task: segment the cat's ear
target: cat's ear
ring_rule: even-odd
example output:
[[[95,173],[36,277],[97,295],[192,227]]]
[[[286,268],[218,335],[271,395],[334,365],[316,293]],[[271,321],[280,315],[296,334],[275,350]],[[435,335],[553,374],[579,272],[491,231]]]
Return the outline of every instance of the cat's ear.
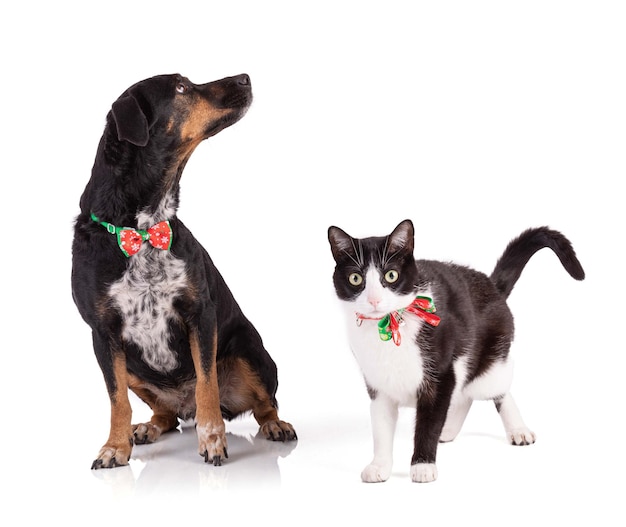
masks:
[[[354,249],[354,243],[352,237],[338,227],[332,226],[328,228],[328,238],[331,246],[331,250],[335,261],[339,261],[346,253],[350,254]]]
[[[410,252],[412,255],[414,248],[414,227],[411,220],[407,219],[400,223],[389,236],[388,241],[388,249],[391,254],[402,250]]]

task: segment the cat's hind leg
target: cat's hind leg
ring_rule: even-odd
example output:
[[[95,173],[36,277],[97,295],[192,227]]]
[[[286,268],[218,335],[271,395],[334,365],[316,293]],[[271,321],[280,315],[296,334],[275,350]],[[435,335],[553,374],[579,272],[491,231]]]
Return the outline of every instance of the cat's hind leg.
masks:
[[[362,481],[370,483],[383,482],[387,480],[391,474],[393,459],[393,442],[398,416],[398,404],[385,395],[379,393],[374,395],[371,401],[370,410],[374,449],[374,457],[371,463],[364,468],[361,474]]]
[[[455,439],[460,431],[474,399],[464,390],[467,373],[467,365],[465,360],[457,360],[454,366],[454,371],[455,383],[449,407],[447,411],[445,423],[439,438],[439,442],[449,442]]]
[[[459,395],[459,397],[454,399],[451,403],[447,413],[446,420],[441,434],[439,440],[441,442],[449,442],[455,439],[460,431],[472,404],[473,400],[470,398]]]
[[[494,400],[495,405],[503,423],[507,437],[511,444],[520,446],[533,444],[536,439],[535,433],[530,430],[523,421],[519,410],[511,394],[509,392]]]

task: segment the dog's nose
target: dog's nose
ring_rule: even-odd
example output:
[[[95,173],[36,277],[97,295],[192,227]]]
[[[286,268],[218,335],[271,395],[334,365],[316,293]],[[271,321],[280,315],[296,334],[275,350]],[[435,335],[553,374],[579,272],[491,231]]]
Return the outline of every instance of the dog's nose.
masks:
[[[250,85],[250,77],[246,74],[242,74],[238,76],[237,75],[236,80],[237,84],[241,85],[242,86],[246,86]]]

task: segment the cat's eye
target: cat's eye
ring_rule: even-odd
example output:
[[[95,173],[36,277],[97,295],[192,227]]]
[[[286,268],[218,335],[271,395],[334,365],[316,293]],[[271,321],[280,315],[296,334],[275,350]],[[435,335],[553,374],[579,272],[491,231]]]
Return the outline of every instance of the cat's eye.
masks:
[[[388,283],[392,283],[396,282],[399,276],[399,273],[395,270],[390,270],[385,273],[384,277],[385,279]]]
[[[362,284],[363,280],[363,278],[360,274],[356,273],[351,273],[348,278],[350,284],[354,286],[358,286]]]

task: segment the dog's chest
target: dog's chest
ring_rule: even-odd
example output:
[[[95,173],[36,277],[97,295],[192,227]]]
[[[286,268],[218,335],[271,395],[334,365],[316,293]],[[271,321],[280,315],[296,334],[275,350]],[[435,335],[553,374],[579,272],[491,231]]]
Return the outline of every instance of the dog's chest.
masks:
[[[165,372],[173,370],[178,364],[177,354],[170,347],[170,322],[177,317],[174,307],[174,301],[187,288],[187,278],[184,262],[176,258],[169,252],[157,250],[144,246],[138,253],[130,258],[128,267],[123,276],[110,286],[109,294],[120,313],[123,321],[122,336],[124,340],[134,343],[141,351],[143,361],[157,371]]]

